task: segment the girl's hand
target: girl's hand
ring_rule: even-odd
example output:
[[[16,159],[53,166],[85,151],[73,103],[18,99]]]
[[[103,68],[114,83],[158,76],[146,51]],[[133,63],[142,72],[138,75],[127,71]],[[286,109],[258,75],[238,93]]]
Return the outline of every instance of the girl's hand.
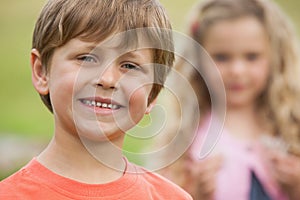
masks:
[[[190,177],[189,179],[188,186],[186,189],[192,195],[194,199],[199,200],[209,200],[213,199],[215,190],[216,188],[216,177],[219,170],[221,166],[222,160],[222,159],[221,155],[214,155],[200,161],[188,161],[187,166],[188,173]]]
[[[300,157],[291,154],[287,154],[281,153],[277,151],[271,151],[269,154],[271,158],[271,159],[273,174],[275,178],[279,183],[282,187],[284,191],[286,191],[290,199],[291,200],[298,200],[300,196]]]

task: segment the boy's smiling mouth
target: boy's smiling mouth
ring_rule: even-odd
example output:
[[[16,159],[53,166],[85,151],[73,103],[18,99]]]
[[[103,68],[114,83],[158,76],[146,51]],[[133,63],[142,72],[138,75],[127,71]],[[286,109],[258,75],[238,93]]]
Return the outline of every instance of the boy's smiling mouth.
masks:
[[[81,99],[80,101],[85,105],[93,107],[101,108],[106,109],[116,110],[121,108],[122,106],[115,102],[110,101],[112,100],[98,99]]]

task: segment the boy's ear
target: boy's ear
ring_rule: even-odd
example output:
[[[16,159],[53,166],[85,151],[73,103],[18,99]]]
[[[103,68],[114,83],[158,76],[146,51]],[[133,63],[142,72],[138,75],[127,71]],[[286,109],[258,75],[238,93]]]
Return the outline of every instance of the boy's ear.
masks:
[[[148,106],[146,110],[145,114],[149,114],[152,110],[155,105],[156,105],[157,99],[154,99]]]
[[[40,53],[35,49],[33,49],[31,50],[30,61],[32,72],[32,82],[35,88],[39,94],[43,95],[47,95],[49,92],[48,81],[48,77],[45,69],[43,69]]]

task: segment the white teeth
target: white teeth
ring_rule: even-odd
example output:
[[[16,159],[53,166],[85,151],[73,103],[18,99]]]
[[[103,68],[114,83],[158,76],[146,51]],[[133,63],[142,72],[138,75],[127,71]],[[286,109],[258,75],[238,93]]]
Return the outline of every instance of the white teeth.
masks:
[[[83,100],[82,102],[87,105],[92,106],[94,106],[102,108],[105,108],[114,109],[112,110],[120,108],[120,106],[112,104],[98,102],[89,100]]]
[[[116,105],[112,105],[112,109],[118,109],[118,106]]]
[[[102,105],[103,108],[107,108],[108,106],[108,104],[104,103]]]

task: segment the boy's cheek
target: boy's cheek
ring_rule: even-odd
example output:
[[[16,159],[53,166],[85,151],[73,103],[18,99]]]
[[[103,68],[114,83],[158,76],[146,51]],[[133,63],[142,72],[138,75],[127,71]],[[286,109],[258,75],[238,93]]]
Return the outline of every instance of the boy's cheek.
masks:
[[[131,117],[137,116],[138,118],[146,113],[148,101],[149,91],[151,90],[144,88],[139,88],[132,93],[129,98],[129,111],[131,115]]]

